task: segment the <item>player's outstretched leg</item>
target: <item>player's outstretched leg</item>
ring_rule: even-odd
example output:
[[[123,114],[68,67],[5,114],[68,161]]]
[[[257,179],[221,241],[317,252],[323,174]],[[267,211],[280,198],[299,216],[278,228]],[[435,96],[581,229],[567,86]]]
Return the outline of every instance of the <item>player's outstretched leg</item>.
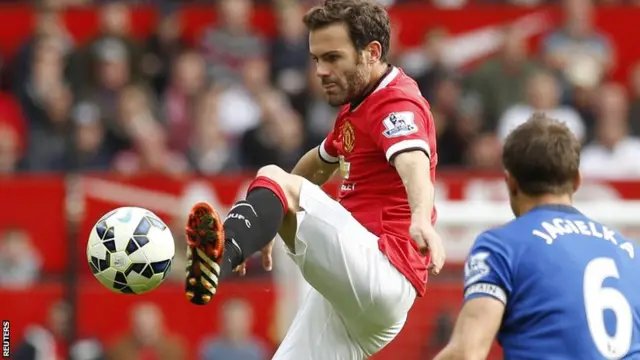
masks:
[[[186,230],[189,251],[188,255],[186,289],[186,297],[193,303],[199,305],[207,304],[216,292],[220,279],[228,275],[247,258],[267,245],[276,235],[293,199],[296,189],[294,180],[302,180],[274,166],[267,166],[259,171],[257,176],[250,186],[245,200],[238,201],[230,210],[224,221],[220,219],[214,209],[208,203],[199,203],[194,206],[189,216]]]

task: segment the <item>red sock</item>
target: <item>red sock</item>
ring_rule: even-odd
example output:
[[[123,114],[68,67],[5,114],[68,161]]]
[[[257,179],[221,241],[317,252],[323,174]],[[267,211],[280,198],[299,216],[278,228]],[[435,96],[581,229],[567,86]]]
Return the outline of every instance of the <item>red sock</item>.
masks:
[[[256,188],[264,188],[269,190],[273,192],[282,204],[284,214],[288,213],[288,202],[285,194],[281,186],[276,182],[270,178],[263,176],[257,176],[250,185],[247,194]]]

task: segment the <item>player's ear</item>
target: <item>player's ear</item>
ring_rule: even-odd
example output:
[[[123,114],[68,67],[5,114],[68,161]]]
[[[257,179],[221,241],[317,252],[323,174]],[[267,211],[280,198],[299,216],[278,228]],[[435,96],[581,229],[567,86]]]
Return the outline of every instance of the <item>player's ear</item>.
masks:
[[[581,186],[582,184],[582,175],[578,172],[575,177],[573,183],[573,187],[575,193]]]
[[[372,41],[366,46],[364,50],[365,50],[367,58],[366,59],[369,64],[373,64],[380,60],[382,55],[382,45],[377,41]]]
[[[513,176],[507,171],[505,169],[504,174],[505,182],[510,195],[513,197],[517,196],[518,192],[518,186],[517,182]]]

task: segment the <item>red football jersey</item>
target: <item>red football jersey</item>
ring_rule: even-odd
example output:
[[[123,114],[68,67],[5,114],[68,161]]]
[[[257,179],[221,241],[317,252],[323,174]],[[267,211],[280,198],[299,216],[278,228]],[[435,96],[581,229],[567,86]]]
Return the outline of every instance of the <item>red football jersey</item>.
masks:
[[[320,146],[319,150],[321,158],[328,163],[340,163],[340,174],[343,180],[339,195],[339,202],[368,230],[379,237],[379,248],[396,268],[413,284],[419,296],[424,296],[428,274],[427,267],[431,258],[421,255],[409,232],[411,213],[406,191],[401,178],[390,162],[399,153],[411,150],[422,150],[430,159],[430,178],[434,182],[437,160],[435,126],[428,102],[422,96],[415,81],[394,66],[381,81],[376,89],[353,110],[347,104],[342,108],[336,120],[334,128]],[[437,218],[434,208],[432,222]]]

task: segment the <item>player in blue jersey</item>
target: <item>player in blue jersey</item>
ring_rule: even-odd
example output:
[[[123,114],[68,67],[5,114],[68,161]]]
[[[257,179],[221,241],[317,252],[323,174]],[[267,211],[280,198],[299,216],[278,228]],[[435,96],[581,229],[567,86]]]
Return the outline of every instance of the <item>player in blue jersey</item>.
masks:
[[[537,114],[508,135],[503,150],[503,161],[511,206],[517,218],[503,226],[481,233],[473,246],[465,267],[464,303],[449,343],[435,359],[486,359],[496,334],[506,359],[565,360],[640,359],[640,264],[634,243],[613,230],[589,218],[572,206],[572,196],[580,184],[580,144],[564,124]]]

